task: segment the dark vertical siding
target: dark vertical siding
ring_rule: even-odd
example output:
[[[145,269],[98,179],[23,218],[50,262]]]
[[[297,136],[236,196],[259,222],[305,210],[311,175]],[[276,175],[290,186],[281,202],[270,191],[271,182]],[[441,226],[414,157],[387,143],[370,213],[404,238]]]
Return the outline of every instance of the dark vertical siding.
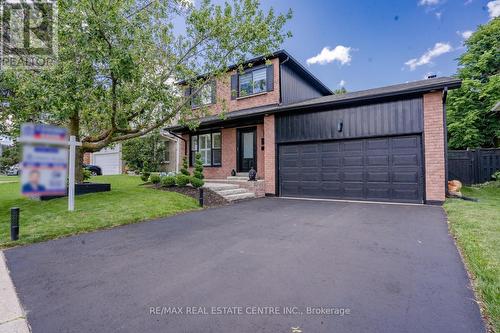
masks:
[[[356,106],[341,109],[304,113],[289,113],[276,117],[276,143],[303,141],[339,139],[392,135],[399,135],[423,132],[422,116],[423,104],[421,97],[403,100],[383,102],[375,104]],[[337,125],[340,120],[343,124],[343,132],[337,132]]]
[[[286,63],[281,65],[281,86],[282,102],[284,105],[314,98],[323,96],[323,94],[317,90],[299,75],[289,66]]]

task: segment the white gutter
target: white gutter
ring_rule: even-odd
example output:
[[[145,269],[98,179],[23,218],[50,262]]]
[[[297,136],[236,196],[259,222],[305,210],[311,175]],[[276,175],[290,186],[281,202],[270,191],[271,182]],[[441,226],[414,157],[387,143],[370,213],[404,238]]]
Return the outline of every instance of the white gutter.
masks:
[[[160,135],[165,138],[171,141],[175,141],[176,145],[176,155],[175,172],[178,173],[179,173],[180,153],[180,140],[178,137],[174,136],[169,132],[162,129],[160,130]]]

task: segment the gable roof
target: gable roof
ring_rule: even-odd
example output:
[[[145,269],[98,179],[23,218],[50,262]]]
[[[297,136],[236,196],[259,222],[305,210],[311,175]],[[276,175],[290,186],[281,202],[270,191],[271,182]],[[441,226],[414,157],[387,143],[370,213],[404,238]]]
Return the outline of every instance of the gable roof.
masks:
[[[274,52],[267,56],[260,56],[250,59],[246,61],[242,64],[244,67],[249,64],[258,64],[264,62],[266,59],[279,58],[280,63],[285,63],[297,72],[297,74],[307,81],[309,83],[324,95],[330,95],[334,93],[331,90],[317,78],[299,62],[289,54],[286,50],[282,49]],[[230,71],[238,68],[239,64],[234,64],[229,66],[227,70]],[[176,82],[181,85],[186,83],[186,80]],[[202,78],[208,74],[203,74],[197,77]]]
[[[200,122],[202,126],[221,124],[228,121],[277,113],[303,110],[307,111],[321,107],[339,107],[347,104],[367,102],[387,98],[394,98],[426,93],[445,89],[453,89],[461,86],[461,80],[449,77],[442,77],[429,79],[365,90],[336,95],[325,96],[287,105],[280,105],[276,104],[252,108],[229,112],[225,114],[225,118],[221,119],[220,115],[215,115],[202,118]],[[173,126],[166,129],[170,131],[178,131],[185,130],[186,126]]]

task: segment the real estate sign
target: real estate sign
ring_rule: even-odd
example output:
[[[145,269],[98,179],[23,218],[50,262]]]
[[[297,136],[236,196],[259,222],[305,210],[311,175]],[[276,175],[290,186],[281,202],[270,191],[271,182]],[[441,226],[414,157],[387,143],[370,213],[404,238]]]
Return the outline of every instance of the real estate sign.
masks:
[[[66,184],[68,157],[68,153],[67,148],[46,146],[41,146],[26,144],[23,149],[23,157],[21,177],[22,189],[22,194],[28,196],[66,195]]]
[[[20,142],[24,143],[21,177],[21,191],[23,195],[35,197],[54,195],[66,195],[66,183],[68,163],[67,134],[67,129],[60,127],[48,125],[27,123],[22,125]]]
[[[21,137],[19,141],[29,143],[51,144],[62,145],[67,145],[68,138],[67,135],[67,130],[66,128],[42,124],[26,123],[21,126]]]

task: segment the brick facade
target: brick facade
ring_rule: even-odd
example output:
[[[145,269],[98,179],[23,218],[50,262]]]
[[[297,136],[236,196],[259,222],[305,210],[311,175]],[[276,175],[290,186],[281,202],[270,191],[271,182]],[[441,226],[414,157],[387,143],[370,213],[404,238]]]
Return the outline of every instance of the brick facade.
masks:
[[[268,116],[264,117],[264,131],[265,143],[264,158],[265,164],[264,168],[266,177],[265,176],[266,183],[265,190],[267,194],[276,195],[275,172],[276,172],[275,167],[275,118],[273,114]]]
[[[231,99],[231,85],[230,81],[231,75],[236,74],[236,70],[231,71],[223,78],[216,81],[216,104],[207,107],[208,114],[213,115],[219,114],[223,112],[229,112],[266,105],[278,104],[280,101],[279,66],[279,58],[275,58],[270,60],[274,67],[274,81],[273,90],[259,94],[242,97],[235,99]]]
[[[90,152],[85,152],[83,156],[83,163],[88,164],[92,164],[92,156]]]
[[[274,104],[278,104],[280,100],[279,58],[275,58],[270,60],[274,67],[274,81],[273,90],[265,93],[243,97],[231,100],[231,86],[230,81],[231,75],[236,74],[237,70],[229,71],[224,78],[217,80],[216,85],[216,92],[217,100],[216,104],[208,107],[208,113],[212,115],[244,109]],[[271,128],[266,129],[266,119],[264,124],[252,125],[256,127],[256,137],[257,143],[256,147],[257,163],[257,179],[266,180],[265,185],[265,192],[274,194],[274,116],[272,116],[272,121]],[[204,174],[207,179],[225,179],[230,176],[233,169],[237,171],[237,158],[236,154],[237,150],[237,128],[223,128],[221,132],[222,145],[221,158],[221,167],[204,167]],[[184,142],[180,142],[181,156],[180,167],[182,164],[182,157],[185,151],[184,146]],[[182,134],[183,138],[190,144],[189,139],[189,134]],[[270,173],[272,180],[268,183],[266,174]],[[272,158],[272,166],[268,160],[267,158]],[[272,151],[272,157],[267,151]],[[187,154],[190,151],[188,145]],[[268,126],[269,128],[269,120],[267,120]],[[262,144],[264,138],[264,146]]]
[[[236,154],[237,134],[237,128],[225,128],[221,130],[221,143],[222,147],[221,154],[221,166],[216,167],[206,166],[204,168],[204,174],[207,179],[226,179],[226,177],[230,176],[233,169],[237,172],[237,158]],[[264,136],[264,125],[262,124],[255,125],[257,142],[256,148],[257,162],[257,179],[265,179],[265,171],[264,150],[261,149],[261,141]],[[184,134],[183,137],[190,145],[190,138],[189,134]],[[184,153],[184,142],[181,142],[180,147],[182,157]],[[188,148],[188,154],[191,152]],[[182,165],[182,159],[179,164]]]
[[[445,199],[445,191],[446,187],[445,182],[446,177],[445,172],[445,141],[442,92],[440,91],[423,94],[424,116],[424,133],[423,137],[424,141],[425,177],[426,197],[426,201],[431,202],[443,202]]]

